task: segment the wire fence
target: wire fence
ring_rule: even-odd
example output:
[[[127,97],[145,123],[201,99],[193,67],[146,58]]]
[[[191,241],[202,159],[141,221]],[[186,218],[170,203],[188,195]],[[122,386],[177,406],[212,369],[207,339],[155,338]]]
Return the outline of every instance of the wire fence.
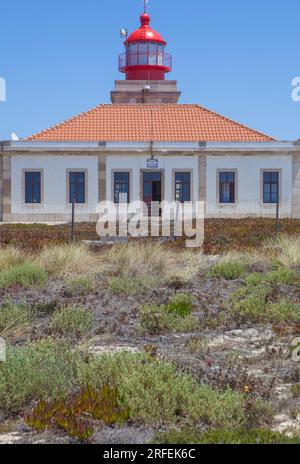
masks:
[[[13,205],[11,213],[3,217],[4,222],[31,223],[62,223],[95,222],[98,220],[101,209],[99,204],[90,205],[74,204],[50,204],[18,205]],[[204,202],[204,218],[221,218],[236,219],[249,217],[266,218],[292,218],[293,206],[290,200],[279,201],[279,205],[275,204],[263,204],[256,200],[254,201],[246,201],[229,204],[218,204],[214,202]],[[162,214],[160,208],[157,207],[157,202],[154,202],[152,210],[154,216],[158,216]],[[148,211],[146,206],[143,211]],[[116,212],[118,212],[117,206],[116,204]]]
[[[112,205],[114,211],[103,219],[103,204],[85,205],[72,203],[74,204],[41,204],[13,206],[12,213],[3,217],[3,223],[34,224],[61,224],[68,225],[71,239],[80,238],[80,227],[75,228],[77,224],[84,223],[96,224],[100,218],[102,222],[107,220],[112,223],[115,219],[116,229],[116,236],[120,230],[120,225],[128,223],[132,219],[134,214],[125,217],[115,216],[114,212],[118,212],[120,205]],[[277,235],[280,231],[280,220],[286,218],[291,218],[295,207],[289,199],[275,204],[263,204],[256,201],[239,202],[232,204],[219,204],[211,202],[205,202],[204,207],[200,210],[204,213],[200,219],[223,219],[266,218],[274,221],[274,230]],[[184,217],[184,214],[178,214],[178,210],[183,206],[179,203],[175,203],[175,214],[170,216],[164,216],[159,203],[155,202],[152,209],[153,217],[147,217],[147,213],[148,209],[146,203],[144,210],[145,220],[152,219],[147,226],[152,232],[153,220],[158,222],[159,236],[175,236],[175,227],[177,231],[177,220],[182,221],[183,226],[192,218],[192,225],[195,227],[194,217]],[[91,235],[91,240],[95,240],[99,234],[95,224],[95,233]],[[203,227],[204,223],[198,223],[198,227]],[[169,230],[169,234],[164,233],[164,231]],[[125,207],[122,211],[127,211]]]

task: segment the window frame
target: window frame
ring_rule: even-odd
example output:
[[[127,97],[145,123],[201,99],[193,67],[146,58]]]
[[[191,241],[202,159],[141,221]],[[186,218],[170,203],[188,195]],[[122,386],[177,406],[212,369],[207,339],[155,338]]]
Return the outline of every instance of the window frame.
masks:
[[[261,201],[262,205],[266,207],[271,206],[271,207],[277,204],[277,202],[266,202],[265,199],[265,195],[264,188],[265,184],[264,179],[264,175],[268,173],[276,173],[278,177],[278,197],[280,202],[280,200],[282,191],[281,186],[282,188],[282,170],[280,169],[272,169],[263,168],[265,169],[261,169]],[[271,196],[271,191],[270,194]]]
[[[27,168],[22,170],[22,203],[25,207],[28,206],[30,207],[35,206],[41,206],[44,202],[44,170],[39,168]],[[39,191],[40,201],[38,202],[27,202],[26,199],[26,175],[31,173],[35,173],[40,174],[40,193]]]
[[[88,204],[88,171],[87,169],[73,168],[69,168],[66,173],[67,181],[66,183],[67,185],[66,193],[67,197],[67,204],[72,204],[71,197],[70,199],[71,191],[71,181],[70,177],[72,173],[84,173],[84,180],[85,178],[84,187],[84,202],[76,202],[74,203],[78,206],[83,206]]]
[[[185,169],[175,169],[173,172],[173,196],[174,200],[179,202],[183,204],[185,203],[189,203],[193,201],[193,170]],[[189,174],[189,200],[177,200],[176,197],[177,187],[177,183],[176,178],[177,174]],[[186,182],[182,182],[182,185],[187,183]]]
[[[224,169],[218,169],[217,172],[217,203],[221,206],[233,206],[237,204],[238,202],[238,170],[233,168],[232,169],[228,168]],[[223,173],[230,174],[230,173],[234,174],[234,197],[232,202],[222,202],[221,199],[221,174],[225,174]]]
[[[115,202],[115,174],[128,174],[128,199],[127,204],[131,204],[132,181],[132,170],[128,169],[115,169],[117,170],[112,170],[111,190],[111,195],[112,201],[115,205],[119,205],[120,203]]]

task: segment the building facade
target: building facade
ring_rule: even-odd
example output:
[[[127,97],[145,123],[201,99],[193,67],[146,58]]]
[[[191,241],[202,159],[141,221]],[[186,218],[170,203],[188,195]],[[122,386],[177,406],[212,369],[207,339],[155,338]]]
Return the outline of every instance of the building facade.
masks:
[[[145,11],[141,18],[141,26],[124,41],[125,53],[119,57],[119,70],[125,74],[126,79],[116,81],[109,105],[100,105],[51,128],[19,141],[0,142],[0,222],[64,222],[70,219],[72,202],[76,202],[76,221],[96,221],[99,202],[103,201],[122,202],[145,201],[151,214],[151,203],[204,201],[206,217],[236,217],[255,216],[274,217],[278,202],[281,217],[300,218],[300,142],[281,142],[220,115],[198,105],[182,105],[178,103],[181,93],[177,87],[177,82],[164,78],[172,68],[172,57],[165,51],[167,43],[159,34],[150,27],[150,17]]]

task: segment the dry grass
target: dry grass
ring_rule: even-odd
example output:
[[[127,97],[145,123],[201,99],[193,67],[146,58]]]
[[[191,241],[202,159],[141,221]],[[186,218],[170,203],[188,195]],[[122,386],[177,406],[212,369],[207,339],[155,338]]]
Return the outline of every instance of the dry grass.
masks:
[[[2,271],[10,268],[15,266],[23,264],[27,259],[27,257],[25,253],[16,247],[11,245],[9,246],[0,248],[0,270]]]
[[[267,269],[269,267],[272,260],[272,256],[268,247],[262,246],[256,250],[250,251],[241,252],[237,251],[228,251],[221,255],[218,261],[220,263],[239,262],[247,266],[251,266],[257,264],[261,265]]]
[[[146,243],[132,243],[125,245],[117,245],[103,252],[99,257],[85,245],[76,243],[72,244],[47,246],[36,254],[28,253],[11,246],[0,249],[0,269],[12,268],[25,262],[30,262],[46,270],[49,276],[61,278],[77,278],[83,276],[94,276],[98,271],[110,276],[129,277],[149,277],[167,280],[175,277],[188,282],[199,270],[208,267],[208,258],[200,251],[176,249],[172,249],[164,245],[151,242]]]
[[[40,266],[46,269],[49,275],[59,277],[72,275],[79,276],[96,273],[97,267],[97,258],[95,254],[87,248],[89,247],[82,244],[71,244],[69,245],[57,245],[44,248],[39,255],[35,258],[35,262]]]
[[[289,236],[287,235],[282,235],[276,240],[270,241],[267,246],[270,250],[272,254],[274,254],[277,260],[283,265],[288,267],[295,266],[300,264],[300,235]]]
[[[133,243],[128,245],[116,246],[105,253],[102,260],[102,271],[110,275],[115,276],[139,277],[146,276],[167,279],[175,275],[186,280],[191,279],[199,270],[207,265],[207,259],[201,251],[173,250],[159,244],[150,243]]]

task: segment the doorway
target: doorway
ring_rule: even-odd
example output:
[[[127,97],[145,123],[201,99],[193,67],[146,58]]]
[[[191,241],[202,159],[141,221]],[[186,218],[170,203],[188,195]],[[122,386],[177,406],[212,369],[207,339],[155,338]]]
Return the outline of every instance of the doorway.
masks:
[[[148,171],[143,173],[143,200],[146,205],[147,203],[148,213],[149,216],[160,216],[160,204],[162,200],[162,172],[158,171],[154,171],[152,172]]]

